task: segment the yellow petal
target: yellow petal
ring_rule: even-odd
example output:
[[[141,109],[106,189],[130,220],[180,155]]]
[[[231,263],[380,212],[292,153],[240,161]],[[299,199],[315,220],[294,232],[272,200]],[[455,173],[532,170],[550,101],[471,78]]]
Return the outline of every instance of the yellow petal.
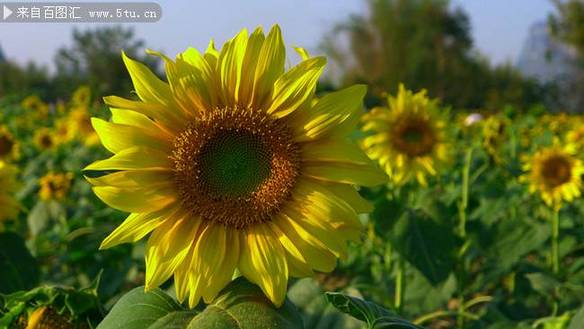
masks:
[[[341,199],[348,203],[357,213],[370,213],[373,209],[373,205],[368,201],[360,196],[355,187],[345,184],[328,184],[326,187],[330,192],[335,194],[337,198]]]
[[[181,112],[177,110],[158,103],[146,103],[139,101],[128,100],[117,96],[108,96],[103,99],[106,105],[116,108],[124,109],[140,113],[155,120],[164,126],[168,130],[177,132],[183,130],[185,126],[185,118],[181,116]]]
[[[302,158],[304,162],[325,162],[346,163],[372,165],[372,162],[358,146],[351,142],[340,139],[326,139],[302,144]]]
[[[259,108],[254,105],[254,82],[255,72],[262,47],[265,37],[261,27],[258,27],[250,36],[247,45],[242,67],[241,81],[239,90],[238,105],[243,108]]]
[[[133,213],[128,216],[121,225],[116,228],[113,232],[106,237],[100,245],[100,249],[106,249],[125,243],[131,243],[139,240],[159,226],[163,221],[174,213],[174,210],[168,208],[156,212],[140,213]]]
[[[270,107],[268,108],[267,112],[277,118],[283,117],[293,112],[313,96],[318,80],[326,64],[326,59],[323,57],[315,57],[302,62],[279,77],[274,86],[274,90]]]
[[[121,171],[94,178],[89,177],[85,177],[88,182],[95,186],[111,186],[121,188],[138,188],[142,187],[155,188],[156,186],[163,187],[172,188],[173,172],[169,171],[151,170],[134,170],[130,171]]]
[[[273,26],[264,42],[257,58],[257,62],[255,70],[254,84],[253,86],[254,104],[255,104],[261,107],[268,99],[271,94],[273,88],[276,81],[284,72],[285,59],[286,55],[285,51],[285,47],[280,29],[278,25]]]
[[[345,89],[335,92],[326,95],[320,99],[310,112],[306,111],[299,113],[299,117],[294,118],[294,131],[296,140],[303,141],[319,138],[328,134],[334,134],[338,136],[346,136],[354,129],[360,118],[358,113],[362,108],[362,100],[366,93],[367,89],[365,85],[355,85]]]
[[[305,259],[302,254],[302,253],[289,237],[280,230],[278,226],[271,222],[268,222],[267,225],[269,225],[271,230],[275,233],[283,247],[286,253],[286,258],[288,265],[290,276],[299,277],[308,277],[313,275],[311,267]]]
[[[183,98],[188,99],[193,106],[192,110],[196,108],[202,111],[213,108],[217,106],[217,96],[219,89],[217,88],[213,69],[209,65],[202,55],[195,48],[189,48],[177,57],[176,62],[177,69],[180,73],[178,82],[182,88]]]
[[[136,146],[122,150],[107,159],[97,161],[84,168],[84,170],[129,170],[136,169],[159,170],[172,170],[172,163],[167,154],[152,148]]]
[[[364,186],[374,186],[382,184],[387,181],[387,176],[379,169],[372,165],[358,165],[342,163],[317,163],[319,164],[307,163],[303,169],[303,174],[310,178],[330,182],[361,185]]]
[[[206,231],[202,233],[195,249],[195,263],[202,278],[205,285],[202,292],[202,297],[206,303],[211,303],[222,289],[231,281],[240,257],[239,242],[239,232],[221,225],[213,224]]]
[[[322,242],[307,231],[290,217],[284,214],[280,214],[273,222],[292,242],[301,252],[310,267],[315,270],[322,272],[329,272],[333,270],[336,265],[336,257]]]
[[[219,56],[219,63],[222,92],[224,105],[233,104],[237,104],[238,102],[244,56],[245,55],[248,39],[248,34],[247,29],[244,29],[225,44]]]
[[[155,103],[164,105],[168,107],[173,106],[174,104],[171,91],[169,85],[161,80],[143,64],[133,60],[126,56],[126,54],[122,51],[122,57],[130,75],[135,89],[140,99],[147,103]]]
[[[299,47],[293,47],[294,49],[298,54],[302,60],[306,60],[310,58],[310,54],[309,53],[305,48]]]
[[[147,187],[143,188],[121,188],[106,186],[92,187],[95,194],[105,203],[111,207],[123,211],[140,213],[157,211],[175,202],[176,198],[174,188],[170,187],[164,189]]]
[[[166,135],[167,138],[172,138],[172,136],[168,134],[159,127],[156,123],[146,116],[137,112],[114,108],[110,108],[112,115],[111,122],[118,124],[122,124],[136,127],[144,129],[162,135]]]
[[[146,266],[145,285],[145,289],[149,290],[157,287],[169,279],[176,269],[184,260],[193,242],[193,237],[202,221],[197,218],[193,218],[188,214],[178,212],[173,216],[166,219],[159,227],[155,229],[147,244],[145,256]]]
[[[360,230],[362,226],[357,214],[355,210],[342,198],[337,197],[327,186],[311,180],[304,179],[297,182],[293,195],[294,199],[303,203],[302,210],[306,216],[318,222],[318,225],[328,225],[328,228],[335,230],[344,226],[352,227]],[[351,240],[351,237],[338,236],[338,238],[342,238],[346,240]],[[327,226],[321,226],[326,230]]]
[[[311,213],[309,209],[294,209],[290,207],[284,211],[284,213],[307,232],[309,233],[317,239],[330,251],[338,258],[341,257],[345,257],[347,252],[347,247],[343,238],[337,235],[338,232],[329,225],[318,220],[315,215]]]
[[[239,262],[239,268],[244,276],[250,281],[258,285],[267,297],[278,307],[282,305],[286,295],[288,275],[288,269],[284,251],[280,243],[274,233],[267,225],[259,224],[247,228],[241,244],[241,256]]]
[[[164,152],[171,149],[171,142],[165,139],[161,136],[143,129],[132,126],[112,123],[96,118],[92,118],[92,124],[100,139],[104,147],[114,154],[125,149],[137,146],[150,147]]]

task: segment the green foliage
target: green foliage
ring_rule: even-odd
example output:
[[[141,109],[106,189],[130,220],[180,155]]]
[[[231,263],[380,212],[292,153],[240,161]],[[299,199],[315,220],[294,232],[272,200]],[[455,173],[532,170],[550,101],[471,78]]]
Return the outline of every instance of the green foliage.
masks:
[[[0,270],[0,293],[6,294],[21,290],[31,289],[37,285],[39,281],[39,269],[35,259],[32,256],[26,247],[23,239],[19,236],[13,233],[0,233]]]
[[[292,329],[303,328],[302,321],[294,306],[288,301],[279,309],[275,308],[258,287],[248,282],[244,278],[239,278],[226,287],[220,294],[214,302],[207,306],[201,311],[188,311],[158,288],[149,292],[145,292],[143,287],[136,288],[125,295],[119,300],[97,329],[105,329],[122,328],[126,329],[181,328],[221,329],[225,328],[242,329]]]
[[[85,324],[95,327],[102,318],[103,310],[97,296],[97,287],[100,281],[99,276],[90,286],[79,290],[69,288],[54,286],[42,286],[26,291],[20,291],[10,294],[4,295],[0,295],[0,328],[12,328],[12,325],[21,317],[25,318],[35,310],[44,307],[49,307],[65,317],[70,323],[74,323],[78,325]]]
[[[326,295],[327,301],[341,311],[367,323],[367,329],[422,329],[420,327],[410,323],[400,318],[394,313],[375,304],[358,298],[349,296],[341,293],[334,293],[328,292]]]
[[[296,281],[289,289],[288,296],[290,300],[300,311],[305,328],[320,329],[362,329],[362,323],[358,320],[352,317],[337,311],[335,307],[326,301],[323,295],[323,289],[319,283],[313,279],[307,278]]]

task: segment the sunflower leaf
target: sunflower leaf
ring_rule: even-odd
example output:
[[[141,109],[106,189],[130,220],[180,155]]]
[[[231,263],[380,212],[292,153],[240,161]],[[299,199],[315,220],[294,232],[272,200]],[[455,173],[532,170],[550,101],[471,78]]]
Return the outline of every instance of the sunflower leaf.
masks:
[[[325,292],[326,300],[342,312],[348,314],[355,318],[367,323],[367,329],[421,329],[422,327],[413,324],[399,317],[395,313],[376,304],[362,299],[335,292]]]
[[[116,328],[133,329],[157,328],[154,325],[162,318],[167,316],[170,312],[176,312],[185,310],[176,301],[159,289],[156,289],[149,292],[145,292],[143,287],[137,287],[126,294],[117,302],[109,313],[102,322],[98,325],[97,329],[112,329]]]
[[[275,308],[271,302],[266,298],[257,286],[240,277],[227,286],[213,304],[209,305],[206,309],[194,318],[188,328],[206,329],[210,328],[217,329],[267,329],[271,328],[286,329],[303,329],[302,320],[294,305],[288,300],[279,308]]]

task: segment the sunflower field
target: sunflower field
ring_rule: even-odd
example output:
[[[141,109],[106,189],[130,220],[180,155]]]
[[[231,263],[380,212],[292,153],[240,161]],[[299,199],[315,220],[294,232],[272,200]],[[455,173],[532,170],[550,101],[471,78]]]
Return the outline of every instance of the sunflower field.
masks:
[[[538,106],[524,111],[508,105],[496,111],[457,111],[426,92],[401,83],[397,91],[376,92],[381,100],[372,106],[366,99],[372,92],[366,84],[353,84],[330,91],[318,86],[328,59],[285,44],[279,26],[268,29],[243,30],[223,44],[210,43],[207,49],[190,48],[174,57],[150,50],[148,54],[165,66],[162,78],[130,55],[121,54],[133,87],[123,93],[104,97],[83,84],[65,99],[49,102],[36,95],[7,95],[0,98],[0,329],[153,329],[157,328],[328,329],[372,328],[584,329],[584,202],[582,198],[584,115],[552,113]]]

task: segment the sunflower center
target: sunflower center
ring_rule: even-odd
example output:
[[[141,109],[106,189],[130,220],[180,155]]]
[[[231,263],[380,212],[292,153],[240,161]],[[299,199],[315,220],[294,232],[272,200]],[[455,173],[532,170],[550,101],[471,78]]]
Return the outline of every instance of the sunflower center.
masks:
[[[208,192],[218,197],[227,197],[234,198],[247,196],[255,191],[270,176],[270,161],[271,155],[268,149],[259,138],[250,133],[231,131],[221,131],[211,138],[201,150],[200,158],[201,180],[203,184],[209,188]]]
[[[11,153],[12,150],[14,145],[12,139],[7,136],[3,135],[4,136],[0,136],[0,156],[5,156]]]
[[[572,167],[570,161],[566,158],[562,156],[553,156],[544,161],[542,168],[542,176],[544,181],[546,185],[553,188],[569,182],[571,178],[571,171]]]
[[[269,221],[289,198],[299,172],[299,146],[293,142],[291,133],[283,123],[272,119],[263,112],[238,108],[224,108],[211,110],[203,114],[197,121],[190,124],[186,130],[175,138],[172,158],[174,162],[175,182],[180,194],[183,207],[201,218],[239,229],[242,229],[251,224]]]
[[[424,118],[407,118],[407,119],[397,124],[392,134],[391,139],[393,146],[399,151],[411,157],[420,157],[432,152],[435,142],[435,134],[429,123]]]
[[[48,148],[52,146],[53,142],[52,143],[52,138],[48,135],[43,135],[41,139],[41,143],[43,147]]]

